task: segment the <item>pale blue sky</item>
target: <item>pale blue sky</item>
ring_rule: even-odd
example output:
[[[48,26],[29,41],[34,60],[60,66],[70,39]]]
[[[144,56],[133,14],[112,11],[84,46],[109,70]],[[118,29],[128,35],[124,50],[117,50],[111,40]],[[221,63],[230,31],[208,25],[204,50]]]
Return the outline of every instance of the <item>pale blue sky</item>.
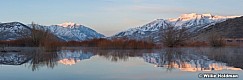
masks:
[[[195,12],[193,13],[209,13],[217,15],[243,15],[243,0],[0,0],[0,22],[8,22],[17,21],[22,22],[26,24],[30,23],[33,21],[40,24],[45,25],[59,24],[65,22],[73,22],[85,25],[99,32],[108,36],[113,35],[116,33],[133,27],[137,27],[159,18],[165,19],[170,18],[176,18],[182,14]]]

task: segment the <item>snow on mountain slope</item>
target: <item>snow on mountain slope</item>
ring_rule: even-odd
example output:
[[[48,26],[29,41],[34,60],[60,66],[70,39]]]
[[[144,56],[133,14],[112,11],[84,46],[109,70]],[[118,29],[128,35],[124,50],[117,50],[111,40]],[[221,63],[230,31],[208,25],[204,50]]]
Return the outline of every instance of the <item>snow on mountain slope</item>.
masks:
[[[14,40],[20,38],[25,34],[30,32],[31,28],[19,22],[11,22],[9,23],[0,23],[0,36],[1,34],[0,40]]]
[[[43,28],[48,30],[59,38],[66,41],[80,41],[92,39],[96,38],[100,38],[105,37],[105,36],[89,28],[79,24],[72,23],[68,22],[70,23],[65,23],[56,25],[46,26],[38,25],[38,27],[43,27]],[[32,26],[30,25],[26,25],[19,22],[11,22],[9,23],[0,23],[0,36],[1,34],[0,40],[15,40],[19,38],[23,37],[23,34],[30,33],[31,33]]]
[[[100,38],[105,37],[105,36],[99,33],[98,33],[94,30],[79,24],[72,23],[68,22],[70,23],[66,23],[55,25],[47,26],[48,29],[54,34],[60,38],[66,41],[73,41],[71,40],[77,41],[90,40],[88,39]]]
[[[156,40],[158,38],[159,32],[160,30],[165,28],[169,26],[174,26],[178,28],[182,28],[183,27],[188,28],[190,32],[196,32],[211,25],[213,25],[217,23],[222,22],[228,19],[238,17],[240,16],[220,16],[208,14],[200,14],[192,13],[190,14],[184,14],[177,18],[172,18],[164,20],[165,19],[158,19],[140,27],[134,28],[128,29],[130,30],[123,31],[114,35],[115,36],[111,36],[111,38],[127,38],[131,39],[144,40],[149,38],[150,39],[156,39],[154,40],[157,41],[159,40]]]
[[[165,20],[161,19],[158,19],[154,21],[143,26],[135,28],[132,28],[126,31],[122,32],[119,33],[114,36],[120,37],[127,36],[128,36],[136,34],[139,35],[143,35],[147,32],[154,31],[158,31],[161,27],[164,28],[168,26],[168,24]]]
[[[222,22],[228,19],[233,18],[240,17],[238,16],[220,16],[208,14],[200,14],[192,13],[190,14],[184,14],[182,15],[178,18],[172,18],[167,20],[168,22],[177,27],[181,27],[192,28],[194,29],[191,30],[192,32],[198,28],[204,28],[210,26],[208,25],[212,25],[216,23]]]
[[[79,26],[81,25],[79,24],[78,24],[70,22],[66,22],[61,24],[56,24],[59,26],[66,27]]]

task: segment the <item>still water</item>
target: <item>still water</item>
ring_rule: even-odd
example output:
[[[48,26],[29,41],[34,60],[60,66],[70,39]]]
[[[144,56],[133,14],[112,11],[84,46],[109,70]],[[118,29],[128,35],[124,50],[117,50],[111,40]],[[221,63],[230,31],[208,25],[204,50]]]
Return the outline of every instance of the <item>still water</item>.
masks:
[[[207,73],[218,74],[234,74],[238,75],[238,78],[227,78],[222,80],[243,80],[243,48],[238,48],[228,47],[226,48],[173,48],[150,50],[105,50],[94,48],[63,48],[62,50],[54,52],[46,52],[42,50],[36,49],[27,49],[21,52],[14,52],[0,53],[0,80],[199,80],[197,79],[206,80],[213,80],[217,79],[220,80],[223,78],[198,78],[198,75]]]

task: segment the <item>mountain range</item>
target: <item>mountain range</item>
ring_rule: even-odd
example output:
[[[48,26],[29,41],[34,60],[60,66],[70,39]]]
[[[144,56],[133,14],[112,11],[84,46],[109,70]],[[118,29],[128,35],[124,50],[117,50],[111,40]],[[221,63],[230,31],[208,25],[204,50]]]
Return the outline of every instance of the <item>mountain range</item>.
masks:
[[[193,34],[199,34],[208,30],[210,30],[211,27],[218,26],[219,29],[221,25],[226,25],[228,26],[224,27],[224,31],[230,29],[231,25],[235,25],[233,24],[242,21],[236,17],[240,17],[238,16],[221,16],[209,14],[203,14],[191,13],[189,14],[183,14],[177,18],[161,19],[157,19],[149,23],[139,27],[129,29],[118,33],[112,36],[106,38],[112,39],[115,38],[124,38],[128,39],[145,40],[149,40],[154,42],[158,42],[161,41],[161,35],[160,31],[170,26],[172,26],[178,28],[178,29],[183,28],[187,28],[187,30]],[[67,23],[52,25],[48,26],[40,25],[37,26],[43,27],[47,29],[59,38],[65,41],[81,41],[93,39],[98,38],[105,38],[105,36],[104,35],[99,33],[92,29],[82,25],[74,23],[68,22]],[[30,25],[28,25],[18,22],[11,22],[9,23],[0,23],[0,36],[1,34],[0,40],[14,40],[22,37],[23,30],[27,31],[23,33],[30,33],[31,29],[32,29]],[[226,21],[231,20],[231,23]],[[238,27],[242,25],[240,24],[239,23]],[[238,33],[242,32],[243,31],[238,31]]]
[[[177,18],[163,19],[158,19],[151,22],[142,26],[134,28],[129,29],[125,31],[120,32],[110,37],[113,38],[124,38],[140,40],[153,40],[153,42],[159,42],[161,39],[160,32],[161,30],[166,28],[170,26],[172,26],[180,29],[181,28],[187,28],[189,32],[194,33],[196,33],[208,27],[217,23],[220,23],[225,21],[228,19],[230,19],[235,18],[240,16],[222,16],[207,14],[200,14],[192,13],[190,14],[184,14]]]
[[[82,25],[69,22],[67,23],[60,24],[48,26],[38,25],[38,27],[42,27],[49,30],[52,33],[60,39],[64,40],[65,41],[80,41],[92,39],[96,38],[100,38],[105,37],[105,36],[99,33],[94,30]],[[23,33],[30,33],[30,32],[32,28],[30,25],[26,25],[22,23],[18,22],[12,22],[8,23],[0,23],[0,35],[4,37],[1,37],[0,40],[14,40],[20,38],[21,38]]]

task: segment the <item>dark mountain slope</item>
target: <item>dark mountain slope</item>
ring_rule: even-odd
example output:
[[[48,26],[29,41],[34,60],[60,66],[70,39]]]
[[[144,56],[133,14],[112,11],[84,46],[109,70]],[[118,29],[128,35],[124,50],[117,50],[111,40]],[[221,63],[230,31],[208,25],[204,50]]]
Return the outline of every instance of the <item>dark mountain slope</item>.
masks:
[[[226,38],[243,38],[243,16],[241,17],[235,18],[233,19],[229,19],[223,22],[215,24],[215,25],[210,26],[199,32],[199,36],[206,35],[210,35],[213,33],[211,32],[218,33]]]

